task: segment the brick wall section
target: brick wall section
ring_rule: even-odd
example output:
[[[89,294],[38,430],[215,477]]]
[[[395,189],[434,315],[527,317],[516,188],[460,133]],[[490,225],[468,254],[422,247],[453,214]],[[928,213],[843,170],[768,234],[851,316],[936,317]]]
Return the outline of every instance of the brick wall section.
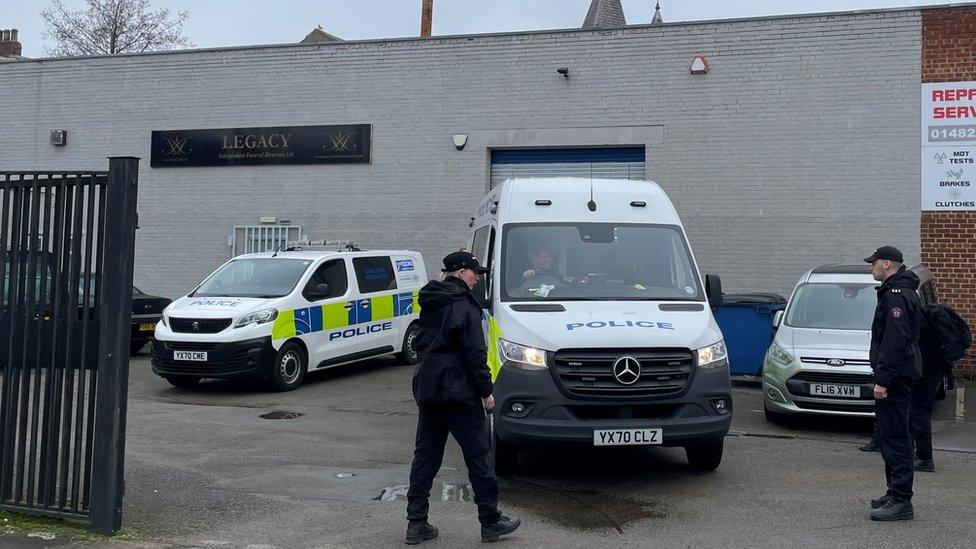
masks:
[[[898,243],[911,263],[919,260],[920,92],[921,12],[907,10],[587,30],[324,44],[0,63],[0,169],[105,169],[107,155],[141,156],[135,280],[140,289],[173,297],[189,290],[231,254],[226,240],[234,225],[254,224],[262,214],[289,219],[314,238],[353,239],[366,248],[400,247],[422,251],[433,273],[442,255],[465,242],[472,209],[486,190],[488,155],[484,147],[453,148],[451,134],[468,133],[473,141],[484,131],[645,126],[663,126],[664,142],[647,148],[648,175],[662,185],[677,206],[703,272],[721,274],[726,291],[773,291],[787,294],[804,270],[828,262],[857,262],[881,243]],[[222,167],[153,169],[148,166],[151,130],[373,123],[373,162],[368,165]],[[688,74],[694,55],[707,55],[712,71],[702,77]],[[52,147],[48,142],[50,129],[68,129],[68,147]],[[568,81],[555,72],[564,65],[573,71]]]
[[[972,328],[976,329],[976,239],[976,211],[923,212],[921,218],[921,246],[922,260],[931,270],[936,278],[941,298],[963,316]],[[921,75],[923,83],[940,82],[976,81],[976,7],[945,9],[922,11],[923,38]],[[971,349],[969,356],[956,365],[959,370],[976,374],[976,349]]]

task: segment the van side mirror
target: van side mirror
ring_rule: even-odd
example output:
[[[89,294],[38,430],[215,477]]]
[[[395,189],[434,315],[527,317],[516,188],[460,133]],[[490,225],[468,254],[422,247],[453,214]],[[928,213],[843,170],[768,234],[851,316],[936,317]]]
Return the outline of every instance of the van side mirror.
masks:
[[[490,311],[491,305],[490,298],[487,291],[488,286],[487,282],[487,278],[491,274],[483,274],[479,276],[478,281],[472,291],[482,309],[489,309]]]
[[[774,314],[772,321],[772,328],[774,331],[778,329],[782,322],[784,315],[785,311],[781,310],[777,310]]]
[[[723,297],[720,276],[712,274],[707,274],[705,277],[705,290],[709,305],[713,309],[717,309],[723,305]]]
[[[311,301],[323,299],[329,296],[329,285],[326,283],[317,283],[312,291],[308,292],[307,298]]]

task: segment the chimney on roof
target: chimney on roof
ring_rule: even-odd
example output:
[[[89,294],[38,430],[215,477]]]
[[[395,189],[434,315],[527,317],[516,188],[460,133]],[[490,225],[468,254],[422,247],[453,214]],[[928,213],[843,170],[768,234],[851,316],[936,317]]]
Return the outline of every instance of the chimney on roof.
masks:
[[[663,17],[660,10],[660,3],[656,1],[655,12],[652,19],[651,24],[660,24],[664,22]]]
[[[5,29],[0,31],[0,57],[15,58],[21,57],[22,51],[21,43],[18,40],[18,29]]]
[[[421,37],[431,37],[433,4],[433,0],[423,0],[422,8],[421,29]]]
[[[627,25],[621,3],[621,0],[593,0],[583,23],[582,28],[611,28],[622,27]]]

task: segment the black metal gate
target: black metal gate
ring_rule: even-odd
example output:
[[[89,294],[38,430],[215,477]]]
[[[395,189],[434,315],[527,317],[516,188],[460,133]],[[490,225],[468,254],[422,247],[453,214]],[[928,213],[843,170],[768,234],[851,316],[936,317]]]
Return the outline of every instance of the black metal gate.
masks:
[[[113,533],[120,529],[123,486],[123,465],[136,208],[138,158],[111,158],[108,172],[0,172],[0,273],[3,283],[0,299],[0,494],[0,508],[89,521],[96,532]]]

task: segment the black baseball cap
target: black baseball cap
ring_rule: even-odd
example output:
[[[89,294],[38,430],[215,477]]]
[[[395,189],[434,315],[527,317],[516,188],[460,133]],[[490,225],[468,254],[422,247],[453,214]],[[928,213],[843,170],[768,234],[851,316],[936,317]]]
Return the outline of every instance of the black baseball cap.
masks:
[[[883,246],[878,248],[872,255],[864,259],[865,262],[872,263],[877,260],[887,260],[899,263],[904,263],[902,251],[892,246]]]
[[[447,255],[443,260],[444,265],[443,272],[451,272],[460,270],[465,268],[473,270],[479,273],[485,273],[490,272],[488,268],[481,266],[477,258],[473,256],[470,252],[464,251],[458,251]]]

